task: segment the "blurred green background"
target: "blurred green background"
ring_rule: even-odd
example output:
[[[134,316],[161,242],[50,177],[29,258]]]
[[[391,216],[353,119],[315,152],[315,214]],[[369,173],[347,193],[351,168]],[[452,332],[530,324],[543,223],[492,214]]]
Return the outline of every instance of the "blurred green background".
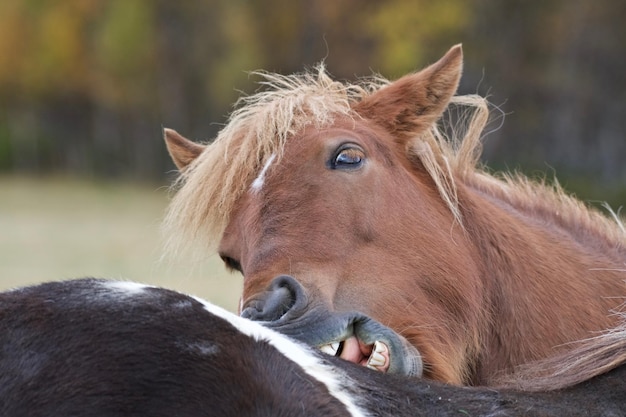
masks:
[[[494,170],[516,169],[542,177],[557,176],[566,189],[594,205],[606,200],[616,210],[626,201],[626,2],[609,0],[342,0],[209,0],[203,1],[131,0],[1,0],[0,5],[0,287],[87,275],[132,279],[182,289],[235,309],[241,278],[226,273],[214,256],[199,264],[183,259],[160,262],[159,223],[168,199],[167,189],[173,169],[161,140],[161,126],[173,127],[189,138],[206,140],[214,137],[241,91],[251,93],[257,88],[248,72],[259,68],[288,74],[325,60],[332,75],[349,80],[376,72],[392,79],[437,60],[452,44],[464,43],[465,67],[460,92],[486,94],[497,109],[486,137],[483,161]]]
[[[94,180],[86,181],[68,177],[44,178],[31,178],[10,176],[0,178],[0,289],[32,284],[43,281],[67,279],[88,276],[131,280],[175,289],[205,298],[230,310],[236,310],[241,284],[240,276],[225,271],[219,258],[209,255],[206,260],[176,259],[162,259],[161,239],[159,226],[167,201],[166,189],[148,185]]]

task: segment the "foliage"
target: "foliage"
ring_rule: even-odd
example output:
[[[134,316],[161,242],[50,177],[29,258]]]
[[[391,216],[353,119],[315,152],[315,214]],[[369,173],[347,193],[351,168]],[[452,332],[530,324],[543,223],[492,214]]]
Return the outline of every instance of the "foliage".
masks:
[[[164,0],[3,0],[0,4],[0,170],[36,172],[65,171],[80,174],[161,178],[171,167],[159,137],[161,125],[173,127],[196,139],[211,139],[241,91],[256,89],[246,72],[260,68],[285,73],[297,71],[325,59],[332,74],[343,79],[379,72],[391,79],[429,64],[455,43],[463,42],[467,61],[461,91],[485,94],[508,115],[502,128],[488,136],[485,160],[495,166],[518,166],[545,170],[547,165],[559,171],[597,178],[607,185],[624,188],[626,181],[626,118],[625,37],[626,5],[608,0],[546,0],[542,2],[479,0],[342,0],[212,0],[200,2],[175,2]]]
[[[434,60],[433,50],[444,51],[452,45],[458,43],[470,22],[468,18],[471,14],[471,3],[463,0],[445,0],[435,1],[421,0],[417,1],[399,0],[394,0],[390,2],[381,2],[377,4],[377,8],[369,17],[367,27],[379,44],[375,56],[380,65],[380,71],[395,78],[415,70],[430,60]]]

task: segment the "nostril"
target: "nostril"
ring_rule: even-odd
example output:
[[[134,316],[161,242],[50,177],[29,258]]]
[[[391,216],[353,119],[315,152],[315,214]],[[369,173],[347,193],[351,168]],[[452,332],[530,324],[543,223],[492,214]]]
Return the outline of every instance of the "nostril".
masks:
[[[291,292],[287,288],[279,287],[273,291],[270,297],[266,301],[263,307],[263,312],[266,320],[273,321],[280,319],[293,305],[295,301],[292,296]]]
[[[287,288],[279,287],[280,288],[273,289],[264,293],[261,298],[252,301],[248,303],[241,313],[241,316],[252,320],[267,321],[275,321],[281,318],[293,305],[295,301]]]
[[[240,314],[242,317],[253,320],[260,320],[260,316],[262,312],[262,302],[259,300],[255,300],[248,302]]]
[[[241,313],[241,317],[259,321],[276,321],[289,312],[298,301],[303,301],[303,295],[301,287],[295,279],[289,276],[283,275],[274,279],[268,289],[259,296],[254,299],[247,302]]]

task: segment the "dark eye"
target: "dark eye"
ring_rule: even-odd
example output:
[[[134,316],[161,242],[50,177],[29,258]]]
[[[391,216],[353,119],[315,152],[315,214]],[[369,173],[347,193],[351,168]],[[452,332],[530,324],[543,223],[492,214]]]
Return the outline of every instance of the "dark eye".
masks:
[[[237,271],[243,274],[243,271],[240,262],[228,256],[222,255],[220,255],[220,257],[224,263],[227,268],[228,269],[232,271]]]
[[[364,151],[359,147],[353,144],[341,146],[337,151],[330,164],[332,169],[354,169],[359,167],[362,165],[365,158]]]

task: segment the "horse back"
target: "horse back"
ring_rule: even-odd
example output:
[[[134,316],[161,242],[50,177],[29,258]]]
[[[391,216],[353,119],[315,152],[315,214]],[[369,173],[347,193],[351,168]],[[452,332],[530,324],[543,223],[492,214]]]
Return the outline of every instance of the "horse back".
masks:
[[[199,301],[172,291],[131,284],[110,283],[106,281],[88,279],[61,283],[50,283],[0,294],[0,415],[7,417],[30,416],[180,416],[345,415],[345,409],[319,382],[312,379],[268,343],[252,340],[225,320],[209,313]],[[308,390],[295,389],[305,381]]]

